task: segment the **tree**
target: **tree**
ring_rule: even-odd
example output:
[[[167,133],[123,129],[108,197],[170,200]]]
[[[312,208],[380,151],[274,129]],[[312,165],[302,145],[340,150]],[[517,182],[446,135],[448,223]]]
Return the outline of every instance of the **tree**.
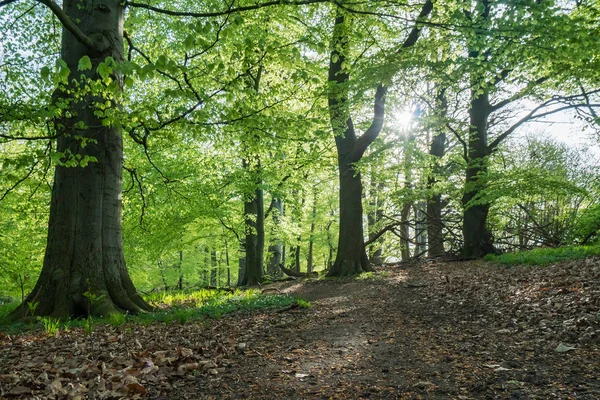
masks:
[[[349,86],[350,76],[350,61],[351,24],[348,20],[349,16],[346,11],[337,8],[331,43],[331,52],[328,77],[329,83],[328,101],[331,123],[336,145],[339,171],[339,197],[340,221],[338,245],[336,258],[328,273],[329,276],[349,276],[372,270],[365,249],[363,231],[362,185],[361,174],[355,167],[367,149],[380,133],[384,123],[386,87],[383,82],[378,84],[374,97],[373,117],[369,127],[362,135],[358,137],[350,112]],[[421,29],[420,22],[429,15],[434,5],[428,0],[423,6],[415,24],[401,47],[402,50],[413,46],[418,39]]]
[[[53,12],[63,25],[61,56],[64,79],[53,95],[53,106],[57,109],[54,127],[57,137],[57,152],[63,157],[55,169],[45,258],[39,280],[33,290],[13,315],[20,316],[28,313],[27,303],[40,303],[35,313],[60,317],[91,314],[104,315],[120,311],[138,312],[152,309],[137,293],[126,268],[122,243],[121,210],[121,191],[123,156],[122,138],[114,115],[118,112],[123,82],[122,74],[116,68],[123,60],[123,3],[116,0],[108,0],[99,5],[92,1],[65,2],[62,10],[53,0],[43,0],[43,4]]]

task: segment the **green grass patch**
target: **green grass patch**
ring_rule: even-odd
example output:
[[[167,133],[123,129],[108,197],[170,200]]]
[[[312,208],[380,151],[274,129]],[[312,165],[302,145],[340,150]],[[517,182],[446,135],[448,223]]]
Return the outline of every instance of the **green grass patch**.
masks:
[[[507,266],[525,265],[545,266],[556,262],[583,259],[592,256],[600,255],[600,246],[567,246],[555,248],[539,248],[527,251],[512,253],[508,253],[500,255],[487,255],[484,260]]]
[[[56,334],[56,330],[68,330],[74,328],[83,328],[87,334],[91,334],[97,325],[109,325],[116,327],[133,324],[146,325],[156,322],[162,322],[170,324],[185,324],[192,321],[201,321],[210,318],[219,318],[227,314],[235,312],[250,312],[256,310],[272,308],[282,308],[296,303],[302,308],[310,307],[310,303],[285,295],[266,295],[255,289],[241,290],[210,290],[203,289],[192,291],[168,292],[154,293],[146,296],[146,300],[155,307],[156,311],[137,315],[115,314],[101,318],[74,319],[60,322],[49,318],[38,318],[26,323],[7,323],[4,317],[18,305],[18,303],[0,306],[0,331],[12,333],[31,330],[42,330],[52,335]]]
[[[17,302],[12,302],[4,304],[0,304],[0,320],[1,320],[5,317],[19,305],[19,303]]]

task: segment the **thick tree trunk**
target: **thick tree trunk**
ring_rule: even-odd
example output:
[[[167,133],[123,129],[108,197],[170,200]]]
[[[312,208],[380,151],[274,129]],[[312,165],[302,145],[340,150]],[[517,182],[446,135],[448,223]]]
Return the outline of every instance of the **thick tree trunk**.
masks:
[[[359,274],[365,271],[372,271],[364,246],[363,225],[362,190],[361,175],[351,166],[341,160],[339,165],[340,171],[340,223],[338,245],[336,258],[328,273],[328,276],[347,276]]]
[[[496,252],[492,242],[492,236],[487,227],[487,217],[491,205],[487,203],[472,205],[471,201],[478,198],[485,189],[488,169],[487,165],[489,156],[488,137],[488,121],[490,105],[489,100],[489,95],[487,91],[482,94],[477,94],[473,89],[470,111],[470,119],[469,142],[465,187],[462,203],[464,208],[463,231],[464,244],[463,251],[463,258],[479,258],[487,254]]]
[[[262,282],[263,278],[263,259],[265,235],[264,226],[264,207],[263,190],[259,188],[255,192],[252,198],[245,202],[246,227],[245,244],[245,258],[243,278],[239,281],[239,285],[255,285]]]
[[[123,154],[122,137],[117,128],[103,125],[102,119],[95,114],[95,104],[110,101],[114,106],[118,99],[102,93],[84,93],[79,96],[79,91],[72,82],[79,81],[82,74],[93,80],[100,80],[96,68],[109,56],[119,63],[123,58],[123,2],[116,0],[82,1],[64,0],[64,11],[94,45],[83,46],[68,30],[63,29],[61,57],[71,71],[68,90],[57,90],[54,99],[68,104],[69,109],[55,125],[60,135],[56,149],[62,153],[96,158],[97,162],[91,162],[85,167],[71,167],[59,166],[55,167],[46,251],[41,275],[34,289],[13,315],[18,316],[28,314],[27,303],[39,303],[35,314],[65,318],[84,315],[105,315],[122,311],[135,313],[152,309],[137,293],[126,268],[123,252],[121,218],[122,210],[121,195]],[[92,69],[78,71],[79,60],[84,56],[90,57]],[[87,139],[85,147],[79,137]],[[113,75],[112,79],[118,82],[119,78]]]

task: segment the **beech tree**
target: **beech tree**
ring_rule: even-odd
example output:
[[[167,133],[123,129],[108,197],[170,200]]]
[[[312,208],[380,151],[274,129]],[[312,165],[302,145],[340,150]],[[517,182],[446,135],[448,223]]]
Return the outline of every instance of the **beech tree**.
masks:
[[[383,126],[385,111],[386,82],[379,83],[375,92],[372,123],[362,135],[358,136],[350,113],[349,94],[350,66],[351,24],[348,20],[349,16],[345,10],[337,8],[334,24],[331,45],[331,54],[329,66],[329,84],[328,100],[331,123],[337,147],[340,191],[339,196],[340,223],[337,256],[328,273],[329,276],[344,276],[353,275],[372,270],[364,246],[362,197],[363,191],[360,171],[355,168],[370,144],[377,138]],[[429,15],[434,5],[428,0],[422,7],[414,26],[398,52],[413,46],[417,41],[422,28],[420,22]]]

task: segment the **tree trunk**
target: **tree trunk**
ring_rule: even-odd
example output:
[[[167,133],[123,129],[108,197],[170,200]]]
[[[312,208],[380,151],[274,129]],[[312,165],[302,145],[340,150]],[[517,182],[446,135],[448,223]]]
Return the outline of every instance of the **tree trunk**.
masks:
[[[225,240],[225,255],[227,271],[227,287],[230,287],[231,285],[231,270],[229,257],[228,244],[227,240]]]
[[[245,260],[244,273],[239,285],[255,285],[262,282],[263,276],[263,259],[265,235],[264,226],[264,207],[263,190],[258,188],[251,199],[249,199],[245,202],[244,209],[246,217],[245,254]]]
[[[346,65],[346,54],[349,50],[349,38],[347,32],[349,28],[342,11],[338,10],[335,20],[329,69],[329,84],[328,103],[332,128],[334,133],[337,152],[340,189],[339,205],[340,209],[340,220],[338,246],[336,258],[328,273],[328,276],[350,276],[373,270],[368,260],[364,245],[363,227],[362,184],[360,172],[353,167],[362,157],[367,148],[379,134],[383,125],[385,96],[386,92],[385,88],[380,84],[375,95],[374,115],[372,124],[362,136],[357,137],[350,113],[348,101],[348,82],[350,77]]]
[[[424,208],[424,203],[418,203],[413,206],[413,210],[415,217],[415,247],[414,251],[413,256],[416,259],[420,258],[425,253],[426,239],[426,228]]]
[[[350,165],[342,160],[339,161],[340,174],[340,221],[338,245],[336,258],[332,266],[329,271],[328,276],[347,276],[359,274],[365,271],[372,271],[364,246],[363,227],[362,190],[361,175]]]
[[[212,251],[211,254],[211,261],[210,282],[210,286],[215,287],[217,287],[217,255],[216,251]]]
[[[179,290],[183,290],[183,277],[182,268],[183,256],[183,252],[181,249],[179,252],[179,262],[177,267],[179,272],[178,285]]]
[[[66,103],[69,109],[55,125],[59,134],[57,150],[65,154],[63,161],[68,161],[68,154],[81,155],[82,159],[97,160],[84,167],[56,166],[51,200],[46,252],[40,277],[34,289],[13,315],[17,317],[28,313],[27,303],[39,303],[35,314],[66,318],[74,316],[103,315],[125,311],[133,313],[152,309],[138,294],[128,274],[123,254],[121,216],[123,148],[121,133],[113,124],[105,126],[96,114],[95,103],[110,103],[117,108],[121,77],[112,75],[111,79],[118,84],[102,93],[80,93],[72,81],[79,81],[81,75],[96,81],[102,78],[96,73],[98,65],[110,56],[118,63],[123,60],[123,2],[115,0],[105,0],[101,2],[64,0],[63,8],[70,21],[75,24],[87,39],[86,46],[63,27],[61,56],[70,70],[69,87],[56,91],[53,97],[56,102]],[[91,61],[91,69],[78,71],[79,60],[86,55]],[[87,139],[85,147],[80,137]]]
[[[375,175],[375,168],[371,168],[370,200],[369,202],[370,210],[367,215],[369,240],[371,240],[377,232],[376,231],[379,223],[383,217],[383,197],[382,193],[385,188],[383,181],[376,182]],[[382,238],[380,238],[369,246],[369,258],[372,265],[380,265],[383,263]]]
[[[409,262],[411,257],[410,254],[410,229],[409,222],[410,212],[412,208],[412,202],[405,202],[401,211],[401,224],[399,230],[400,234],[401,252],[401,260],[404,262]]]
[[[312,212],[311,229],[310,227],[309,245],[307,263],[307,274],[311,274],[313,270],[313,262],[314,240],[315,222],[317,214],[317,193],[315,189],[314,194]]]
[[[473,199],[477,199],[485,188],[488,169],[487,165],[489,156],[488,137],[488,121],[490,105],[489,100],[489,94],[486,90],[481,94],[477,94],[476,89],[472,89],[472,97],[470,107],[470,122],[466,176],[464,194],[462,200],[462,204],[464,208],[463,231],[464,246],[463,251],[463,258],[479,258],[487,254],[497,252],[492,243],[492,236],[487,227],[487,218],[490,207],[490,203],[476,204],[469,204]]]
[[[268,248],[269,260],[267,266],[267,270],[269,275],[276,277],[281,276],[281,271],[278,265],[282,263],[282,240],[278,237],[272,237]],[[277,225],[279,224],[280,218],[282,215],[282,200],[275,197],[272,201],[273,222]]]
[[[438,176],[441,170],[440,159],[445,155],[446,139],[446,134],[445,119],[447,115],[447,101],[444,88],[437,91],[434,113],[442,120],[437,123],[436,133],[431,141],[429,153],[432,157],[432,165],[430,174],[428,177],[427,185],[429,190],[433,191],[433,195],[428,199],[426,212],[427,220],[428,256],[433,257],[439,256],[445,253],[444,243],[442,213],[443,207],[441,195],[435,187],[438,180]]]

